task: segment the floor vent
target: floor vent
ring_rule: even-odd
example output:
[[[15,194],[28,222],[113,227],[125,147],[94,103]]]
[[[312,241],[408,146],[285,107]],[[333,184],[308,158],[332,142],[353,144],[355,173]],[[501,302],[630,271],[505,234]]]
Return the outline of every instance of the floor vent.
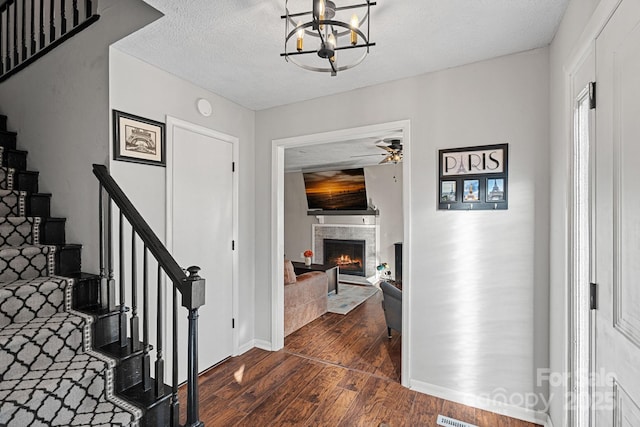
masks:
[[[437,422],[438,426],[451,427],[476,427],[478,426],[474,425],[461,421],[448,417],[442,415],[438,415]]]

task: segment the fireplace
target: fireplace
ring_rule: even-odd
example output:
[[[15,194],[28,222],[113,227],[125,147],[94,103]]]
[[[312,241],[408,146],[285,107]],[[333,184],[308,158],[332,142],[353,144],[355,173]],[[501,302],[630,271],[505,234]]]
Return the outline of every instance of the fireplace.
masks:
[[[341,274],[346,274],[365,277],[366,268],[365,263],[365,240],[324,239],[323,240],[323,246],[324,262],[330,264],[335,264],[339,266],[339,270]]]

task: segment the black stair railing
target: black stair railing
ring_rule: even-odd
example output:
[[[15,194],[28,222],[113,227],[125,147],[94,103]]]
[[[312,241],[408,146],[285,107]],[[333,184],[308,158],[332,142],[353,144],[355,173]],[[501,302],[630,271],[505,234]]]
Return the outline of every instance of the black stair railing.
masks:
[[[10,77],[65,41],[98,20],[100,16],[95,13],[97,9],[97,0],[0,0],[0,82]]]
[[[143,385],[146,392],[152,388],[150,373],[152,356],[148,323],[156,321],[156,339],[154,372],[155,382],[155,395],[158,399],[164,395],[164,363],[167,345],[165,341],[165,318],[170,315],[172,320],[169,332],[172,355],[172,376],[171,421],[173,426],[179,426],[178,377],[178,291],[183,305],[188,311],[187,388],[187,427],[197,427],[205,425],[199,420],[198,363],[198,309],[205,304],[205,280],[198,275],[199,267],[191,266],[186,271],[181,268],[109,173],[104,165],[93,164],[93,172],[99,182],[99,229],[101,293],[100,302],[103,309],[119,312],[119,343],[124,348],[130,340],[132,349],[143,350]],[[157,315],[155,319],[150,318],[149,281],[150,277],[149,252],[157,264],[157,303],[155,309]],[[113,269],[115,240],[112,235],[113,229],[113,208],[119,209],[117,248],[120,286],[116,287]],[[163,279],[166,275],[172,284],[171,291],[166,292],[166,297],[171,299],[171,312],[167,314]],[[131,228],[131,242],[128,260],[125,248],[127,244],[124,237],[125,218]],[[138,304],[138,273],[140,267],[142,278],[142,301],[141,320]],[[139,239],[143,243],[141,265],[137,264],[136,244]],[[125,299],[128,294],[131,298],[131,307],[126,307]],[[138,342],[140,324],[142,328],[142,343]],[[127,266],[131,269],[130,277],[125,270]]]

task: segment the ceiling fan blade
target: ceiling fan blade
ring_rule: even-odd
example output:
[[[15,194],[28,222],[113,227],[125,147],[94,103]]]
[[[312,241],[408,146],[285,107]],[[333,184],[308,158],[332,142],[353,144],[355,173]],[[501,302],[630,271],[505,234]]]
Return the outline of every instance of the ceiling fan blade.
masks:
[[[394,153],[394,150],[391,148],[387,146],[380,145],[376,145],[377,147],[382,149],[390,153]]]
[[[378,153],[380,154],[373,154],[361,155],[349,156],[352,158],[364,157],[375,156],[383,156],[386,154],[382,153]]]
[[[380,164],[384,164],[388,163],[392,161],[392,156],[388,156],[386,157],[380,162],[378,163]]]

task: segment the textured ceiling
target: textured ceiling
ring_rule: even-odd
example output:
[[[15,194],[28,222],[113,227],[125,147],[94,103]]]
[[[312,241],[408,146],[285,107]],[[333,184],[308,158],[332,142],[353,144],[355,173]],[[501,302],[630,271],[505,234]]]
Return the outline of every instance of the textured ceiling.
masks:
[[[284,0],[144,0],[164,13],[164,17],[116,44],[116,48],[253,110],[259,110],[368,86],[548,45],[553,37],[569,0],[379,0],[372,10],[371,39],[376,45],[363,63],[334,77],[301,69],[279,57],[284,45]],[[361,0],[334,0],[337,5],[356,4]],[[311,7],[311,0],[288,0],[292,7],[295,2]]]

